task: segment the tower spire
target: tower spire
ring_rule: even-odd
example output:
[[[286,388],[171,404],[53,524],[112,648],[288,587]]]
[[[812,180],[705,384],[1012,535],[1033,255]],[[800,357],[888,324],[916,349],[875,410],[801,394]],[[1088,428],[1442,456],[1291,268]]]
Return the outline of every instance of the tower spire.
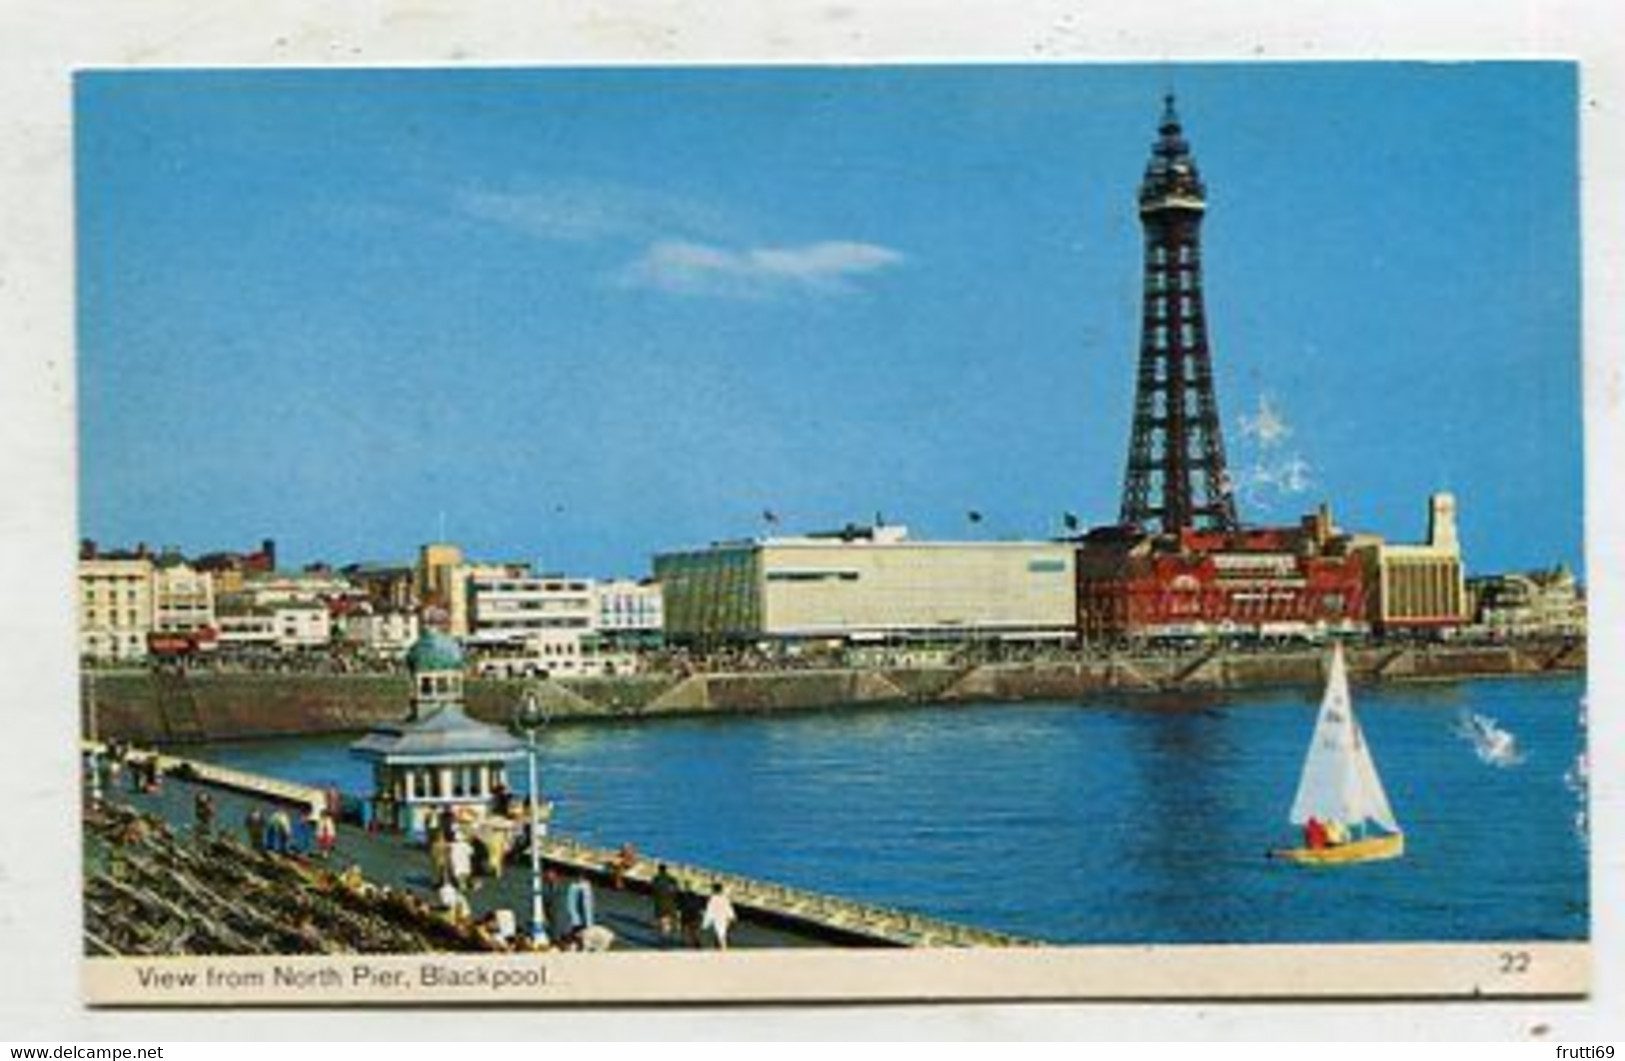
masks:
[[[1135,411],[1120,518],[1123,523],[1170,533],[1188,528],[1235,529],[1239,523],[1225,460],[1205,319],[1200,256],[1200,225],[1206,209],[1206,191],[1177,114],[1173,92],[1165,94],[1163,113],[1139,191],[1139,211],[1145,236],[1144,295]]]

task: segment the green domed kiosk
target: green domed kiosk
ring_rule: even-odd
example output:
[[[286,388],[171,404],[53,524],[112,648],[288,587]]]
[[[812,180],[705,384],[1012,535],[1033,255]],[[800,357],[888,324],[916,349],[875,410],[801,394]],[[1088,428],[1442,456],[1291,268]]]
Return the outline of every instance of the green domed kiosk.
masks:
[[[414,686],[409,715],[402,721],[377,725],[365,737],[351,745],[350,753],[373,764],[372,819],[383,827],[423,837],[432,821],[447,813],[473,826],[492,813],[497,793],[507,790],[507,764],[526,755],[526,745],[502,728],[474,720],[464,710],[464,654],[455,639],[430,628],[410,647],[406,659]]]

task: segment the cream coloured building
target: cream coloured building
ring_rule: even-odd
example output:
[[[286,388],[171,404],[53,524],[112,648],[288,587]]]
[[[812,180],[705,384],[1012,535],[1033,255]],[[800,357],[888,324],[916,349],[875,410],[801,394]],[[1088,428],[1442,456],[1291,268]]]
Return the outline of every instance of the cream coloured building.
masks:
[[[454,569],[464,564],[464,556],[460,547],[452,543],[428,543],[421,547],[416,568],[417,580],[417,594],[421,604],[450,611],[454,576]]]
[[[80,654],[86,658],[105,661],[143,660],[147,654],[147,636],[154,628],[156,613],[153,589],[154,565],[148,557],[118,559],[100,558],[79,560],[78,572],[80,603]]]
[[[443,595],[437,598],[445,609],[447,632],[458,638],[467,638],[477,630],[478,599],[482,587],[504,582],[519,581],[529,579],[529,565],[522,563],[470,563],[453,564],[446,572]]]
[[[1074,546],[1063,542],[947,542],[909,539],[905,527],[853,527],[836,533],[719,544],[700,550],[662,554],[655,558],[655,575],[662,588],[666,634],[675,643],[701,643],[805,639],[946,641],[989,640],[1069,640],[1075,636]]]
[[[1372,623],[1378,630],[1458,628],[1471,620],[1471,614],[1457,524],[1456,502],[1452,494],[1438,492],[1430,497],[1427,539],[1421,544],[1396,544],[1378,540],[1356,543],[1355,548],[1364,556],[1368,583],[1367,599]]]
[[[1470,580],[1468,585],[1478,626],[1484,632],[1495,637],[1584,637],[1587,630],[1586,605],[1582,588],[1566,565],[1547,570],[1499,575]]]
[[[217,627],[213,578],[208,572],[200,571],[184,562],[161,559],[153,571],[153,586],[156,630],[163,633],[192,633]]]
[[[497,570],[471,574],[464,583],[464,596],[467,602],[465,628],[458,630],[457,611],[453,612],[453,634],[464,634],[469,645],[521,644],[541,633],[573,632],[578,638],[594,628],[596,613],[591,581],[554,575],[536,576],[511,571]]]

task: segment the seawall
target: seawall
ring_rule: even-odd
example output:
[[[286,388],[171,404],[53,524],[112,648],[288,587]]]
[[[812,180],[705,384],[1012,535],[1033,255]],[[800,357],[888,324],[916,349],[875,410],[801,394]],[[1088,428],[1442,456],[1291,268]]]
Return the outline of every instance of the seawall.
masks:
[[[530,682],[473,679],[467,684],[470,713],[487,721],[505,723],[527,689],[535,690],[555,719],[625,719],[666,716],[774,712],[853,705],[1078,699],[1102,693],[1152,693],[1317,685],[1323,680],[1324,654],[1316,651],[1249,652],[1208,651],[1178,654],[1086,657],[1073,660],[950,667],[847,669],[716,674],[657,675]],[[403,715],[410,692],[405,675],[352,675],[115,671],[98,673],[87,685],[86,704],[95,699],[97,735],[147,743],[354,732]],[[1583,672],[1587,663],[1584,644],[1355,649],[1348,654],[1355,682],[1431,681]]]

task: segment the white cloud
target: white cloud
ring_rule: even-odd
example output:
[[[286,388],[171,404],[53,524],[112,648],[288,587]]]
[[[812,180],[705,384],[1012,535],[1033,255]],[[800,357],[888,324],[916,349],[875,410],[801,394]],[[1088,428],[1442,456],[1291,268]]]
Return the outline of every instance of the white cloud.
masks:
[[[674,232],[692,236],[713,236],[731,231],[734,223],[726,215],[703,204],[672,195],[621,185],[563,181],[515,192],[469,189],[455,195],[456,208],[474,219],[505,227],[536,239],[578,243],[606,239],[645,239]]]
[[[651,289],[675,294],[757,298],[786,293],[833,294],[851,290],[854,278],[901,264],[905,256],[891,248],[857,241],[829,240],[796,245],[751,245],[741,241],[739,220],[727,212],[700,201],[631,186],[573,181],[560,181],[516,191],[466,189],[454,195],[455,210],[463,216],[538,240],[568,243],[597,243],[628,248],[641,245],[644,249],[611,277],[618,287]]]
[[[649,288],[675,294],[738,297],[762,297],[779,293],[833,294],[850,290],[854,278],[899,265],[905,256],[896,250],[873,244],[848,241],[826,241],[793,246],[730,247],[684,240],[662,240],[652,243],[619,277],[624,286]]]

